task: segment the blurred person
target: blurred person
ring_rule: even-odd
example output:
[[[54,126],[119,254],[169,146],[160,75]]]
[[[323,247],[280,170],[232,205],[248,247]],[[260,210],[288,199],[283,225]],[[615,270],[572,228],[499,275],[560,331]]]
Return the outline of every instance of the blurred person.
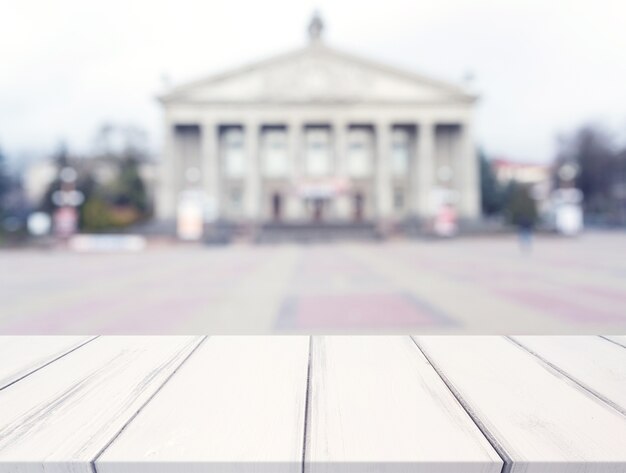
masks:
[[[532,196],[529,187],[513,181],[511,188],[507,205],[506,211],[509,222],[517,227],[519,244],[522,251],[529,252],[532,248],[534,228],[537,223],[538,217],[538,213],[536,203]]]
[[[519,244],[522,251],[526,252],[530,252],[532,248],[534,228],[534,222],[529,218],[524,216],[520,220],[517,225],[518,225],[518,234]]]

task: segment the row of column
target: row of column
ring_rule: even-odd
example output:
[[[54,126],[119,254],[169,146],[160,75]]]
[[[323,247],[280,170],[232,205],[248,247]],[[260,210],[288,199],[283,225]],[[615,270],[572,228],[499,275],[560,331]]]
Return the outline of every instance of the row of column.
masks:
[[[413,164],[409,166],[409,200],[411,213],[425,217],[431,210],[430,203],[431,191],[435,186],[435,123],[422,121],[417,124],[417,144]],[[466,123],[461,127],[460,146],[461,151],[454,163],[452,187],[457,190],[460,197],[459,208],[461,215],[478,216],[478,184],[477,164],[470,131]],[[391,170],[392,148],[391,136],[392,124],[388,122],[374,123],[374,132],[376,147],[374,182],[375,186],[376,213],[379,218],[391,217],[393,210],[393,190]],[[258,219],[261,214],[261,178],[259,166],[259,138],[263,123],[252,121],[243,122],[245,146],[247,158],[246,175],[244,181],[244,215],[251,220]],[[202,184],[216,206],[216,211],[220,215],[221,181],[219,167],[219,122],[203,122],[201,126],[201,162]],[[175,176],[181,176],[184,172],[173,153],[172,139],[173,127],[169,128],[164,145],[165,159],[162,178],[162,200],[168,199],[175,205],[177,194],[180,189]],[[296,180],[302,175],[304,126],[302,122],[291,121],[287,123],[288,155],[295,158],[291,168],[291,179]],[[348,123],[343,121],[330,121],[334,145],[334,154],[337,158],[335,172],[338,177],[347,177],[346,142]]]

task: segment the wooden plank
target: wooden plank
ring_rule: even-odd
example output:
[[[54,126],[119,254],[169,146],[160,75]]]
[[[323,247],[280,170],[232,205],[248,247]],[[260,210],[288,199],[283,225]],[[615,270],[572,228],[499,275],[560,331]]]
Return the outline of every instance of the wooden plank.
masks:
[[[422,472],[501,472],[502,460],[409,337],[387,336],[315,337],[312,352],[309,424],[305,471],[312,473],[349,471]]]
[[[155,393],[200,341],[200,337],[110,337],[98,338],[0,392],[0,470],[19,473],[48,471],[63,472],[92,472],[90,463],[142,405]]]
[[[524,347],[558,370],[559,370],[626,415],[626,350],[622,347],[596,336],[522,336],[511,338]]]
[[[91,339],[93,337],[75,336],[0,336],[0,390],[69,352]]]
[[[417,342],[434,365],[480,421],[488,435],[492,435],[512,462],[512,472],[538,473],[584,471],[588,473],[625,471],[626,467],[626,450],[624,442],[626,438],[626,417],[553,370],[509,340],[501,337],[467,337],[416,337]]]
[[[309,346],[309,337],[238,336],[234,337],[211,337],[185,364],[176,375],[139,414],[95,462],[98,473],[208,471],[225,472],[301,472]]]

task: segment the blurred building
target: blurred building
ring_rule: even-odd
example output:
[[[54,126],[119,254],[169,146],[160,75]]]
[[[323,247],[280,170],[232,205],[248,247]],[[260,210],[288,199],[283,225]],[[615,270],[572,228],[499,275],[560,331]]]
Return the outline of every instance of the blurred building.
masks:
[[[212,218],[233,222],[348,222],[355,221],[390,222],[432,216],[444,205],[452,204],[462,218],[473,219],[479,216],[479,180],[472,128],[476,97],[460,87],[357,57],[334,49],[323,41],[323,23],[316,15],[309,25],[309,42],[306,47],[225,73],[174,88],[160,97],[164,109],[165,135],[161,175],[157,199],[157,213],[163,220],[175,217],[180,196],[195,190],[203,194]]]

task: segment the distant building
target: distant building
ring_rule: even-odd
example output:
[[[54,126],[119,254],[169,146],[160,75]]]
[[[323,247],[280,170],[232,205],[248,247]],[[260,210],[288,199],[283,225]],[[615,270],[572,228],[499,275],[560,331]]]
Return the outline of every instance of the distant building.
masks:
[[[479,181],[472,127],[476,97],[460,87],[353,56],[330,47],[322,40],[323,24],[316,16],[309,27],[309,44],[304,48],[228,72],[174,88],[160,97],[164,112],[164,145],[157,201],[157,215],[164,219],[175,218],[180,196],[194,190],[204,194],[213,218],[234,222],[348,222],[357,220],[390,222],[434,216],[444,204],[452,204],[461,218],[472,219],[479,217]]]

